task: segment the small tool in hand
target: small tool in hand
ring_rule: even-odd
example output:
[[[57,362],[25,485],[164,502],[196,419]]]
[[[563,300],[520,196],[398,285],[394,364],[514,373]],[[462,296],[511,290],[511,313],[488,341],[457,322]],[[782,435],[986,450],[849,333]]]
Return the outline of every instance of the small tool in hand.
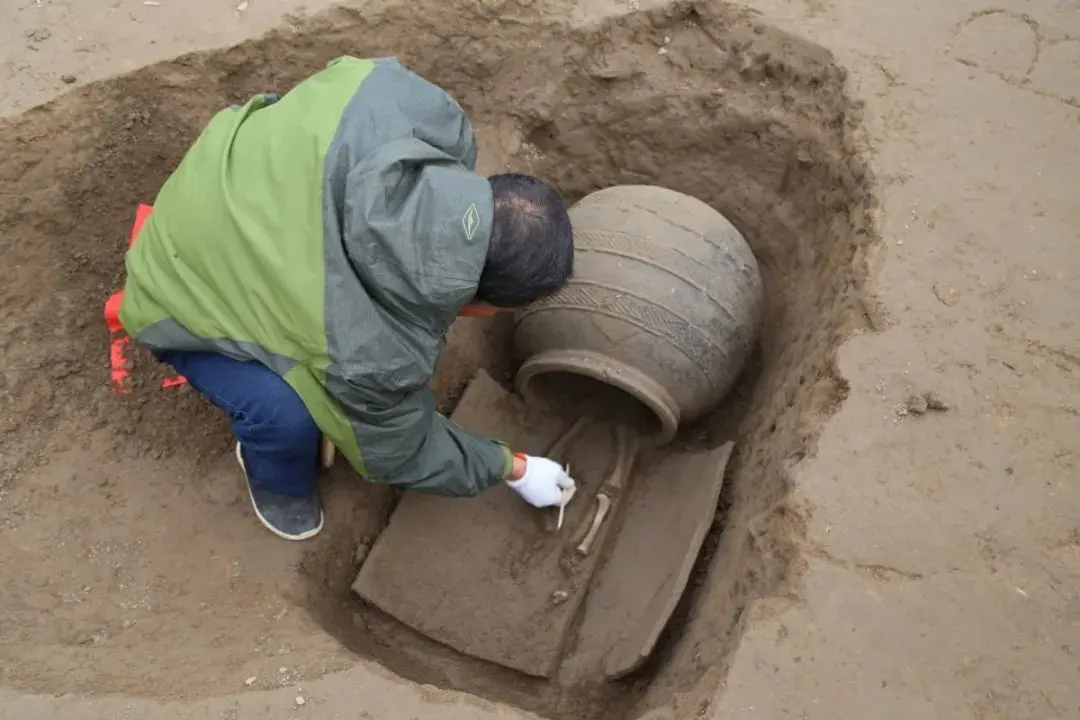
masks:
[[[576,483],[574,483],[568,488],[563,490],[562,496],[559,508],[559,512],[556,531],[561,530],[564,519],[566,505],[570,502],[576,492]],[[570,466],[568,462],[565,468],[565,472],[568,478],[570,477]]]

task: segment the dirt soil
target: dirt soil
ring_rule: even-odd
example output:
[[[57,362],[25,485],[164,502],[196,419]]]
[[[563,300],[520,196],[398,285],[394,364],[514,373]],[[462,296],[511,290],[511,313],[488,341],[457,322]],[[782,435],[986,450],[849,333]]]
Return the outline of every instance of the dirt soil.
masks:
[[[248,40],[292,8],[277,0],[142,2],[23,0],[0,9],[0,289],[0,566],[0,718],[231,718],[318,716],[509,718],[751,717],[880,718],[1062,718],[1080,715],[1076,670],[1080,535],[1075,439],[1080,434],[1079,215],[1076,211],[1080,8],[1074,0],[909,2],[752,0],[749,9],[717,2],[361,2],[308,17],[288,16],[271,35]],[[694,447],[737,442],[723,495],[688,593],[650,663],[623,684],[571,690],[464,659],[350,598],[356,566],[398,499],[338,466],[323,482],[328,530],[311,544],[280,543],[259,527],[246,506],[225,425],[190,389],[141,389],[125,398],[109,392],[102,303],[123,281],[122,253],[137,202],[148,202],[211,113],[256,92],[284,89],[340,53],[395,55],[453,92],[474,117],[481,143],[481,171],[520,168],[556,182],[571,200],[615,183],[658,183],[699,197],[723,212],[749,240],[762,267],[768,301],[762,347],[728,404],[680,438]],[[448,412],[478,366],[508,379],[506,325],[467,320],[456,326],[434,386]]]

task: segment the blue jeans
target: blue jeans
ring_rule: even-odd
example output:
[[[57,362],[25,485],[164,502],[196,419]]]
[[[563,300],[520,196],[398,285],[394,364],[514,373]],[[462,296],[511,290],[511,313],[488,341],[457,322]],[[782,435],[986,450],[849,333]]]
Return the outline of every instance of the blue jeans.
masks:
[[[179,351],[163,351],[156,354],[159,360],[168,364],[185,377],[192,386],[228,415],[232,431],[239,442],[250,482],[264,489],[290,496],[305,496],[315,492],[321,432],[300,398],[286,381],[259,362],[242,362],[214,353]]]

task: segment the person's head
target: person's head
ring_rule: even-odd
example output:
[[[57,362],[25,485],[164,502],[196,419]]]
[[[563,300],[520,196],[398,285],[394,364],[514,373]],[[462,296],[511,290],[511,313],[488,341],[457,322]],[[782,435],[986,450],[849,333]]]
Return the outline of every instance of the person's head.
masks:
[[[505,309],[521,307],[554,294],[566,284],[572,273],[574,251],[571,224],[566,208],[560,196],[553,188],[536,178],[525,174],[510,173],[492,176],[489,180],[493,194],[494,210],[491,240],[473,305],[474,311],[486,307]]]

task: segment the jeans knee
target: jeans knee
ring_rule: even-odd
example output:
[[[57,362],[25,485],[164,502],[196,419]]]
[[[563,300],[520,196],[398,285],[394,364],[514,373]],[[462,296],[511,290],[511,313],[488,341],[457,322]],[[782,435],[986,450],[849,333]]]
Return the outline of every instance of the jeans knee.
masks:
[[[263,407],[257,417],[249,417],[251,431],[258,433],[268,439],[273,438],[278,441],[294,445],[316,445],[320,437],[320,430],[304,403],[287,385],[282,392],[272,392],[261,398]]]

